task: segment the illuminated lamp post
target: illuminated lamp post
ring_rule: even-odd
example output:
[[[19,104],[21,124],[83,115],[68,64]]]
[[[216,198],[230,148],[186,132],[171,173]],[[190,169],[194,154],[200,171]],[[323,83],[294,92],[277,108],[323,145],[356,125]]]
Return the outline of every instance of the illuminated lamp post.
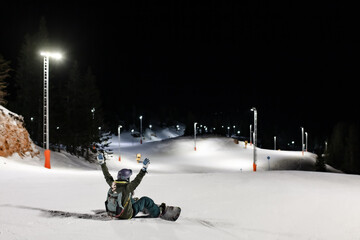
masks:
[[[141,116],[139,117],[140,121],[140,144],[142,144],[142,120],[143,116]]]
[[[121,157],[120,144],[120,130],[122,127],[122,125],[119,125],[118,128],[118,132],[119,146],[119,161],[121,161]]]
[[[254,107],[250,110],[254,112],[254,125],[253,142],[254,145],[253,150],[253,171],[256,172],[256,161],[257,163],[256,154],[257,138],[257,111],[255,107]]]
[[[301,132],[302,136],[302,156],[304,156],[304,129],[305,128],[301,127],[301,130],[302,134]]]
[[[274,136],[274,150],[276,150],[276,136]]]
[[[43,146],[45,149],[44,153],[45,157],[45,168],[51,169],[50,163],[50,159],[49,140],[49,58],[60,59],[63,57],[60,53],[52,52],[41,52],[40,55],[44,57],[44,63],[43,67],[44,73],[44,87],[43,91],[44,91],[43,112]]]
[[[195,122],[194,125],[194,151],[196,151],[196,128],[197,122]]]
[[[252,144],[252,126],[250,123],[250,147]]]

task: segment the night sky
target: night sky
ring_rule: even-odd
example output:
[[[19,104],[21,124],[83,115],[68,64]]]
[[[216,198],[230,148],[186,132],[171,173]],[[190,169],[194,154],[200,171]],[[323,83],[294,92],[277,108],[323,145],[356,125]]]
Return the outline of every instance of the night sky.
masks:
[[[258,109],[259,129],[271,136],[281,131],[300,135],[300,127],[304,126],[311,136],[327,137],[336,123],[340,121],[357,121],[358,107],[358,89],[355,84],[359,77],[357,69],[359,56],[355,47],[355,35],[358,29],[354,7],[340,1],[309,1],[289,1],[263,4],[259,1],[152,1],[145,2],[131,1],[113,3],[105,1],[86,3],[69,3],[52,1],[46,4],[38,1],[10,1],[2,3],[0,18],[2,25],[0,44],[0,53],[14,65],[26,33],[32,34],[37,31],[41,16],[45,17],[51,43],[64,53],[65,61],[76,60],[84,67],[90,66],[97,78],[107,119],[117,120],[134,119],[143,114],[148,119],[174,111],[179,121],[190,113],[202,122],[214,118],[220,119],[226,125],[243,123],[247,126],[252,120],[251,106]]]

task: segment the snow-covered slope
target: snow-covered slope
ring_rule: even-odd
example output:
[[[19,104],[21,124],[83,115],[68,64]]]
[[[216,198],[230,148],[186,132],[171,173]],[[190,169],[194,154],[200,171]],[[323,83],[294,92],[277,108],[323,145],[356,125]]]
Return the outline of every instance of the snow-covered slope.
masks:
[[[120,146],[121,161],[117,161],[119,152],[117,138],[113,138],[114,157],[107,162],[113,176],[121,168],[132,168],[136,173],[142,166],[135,161],[137,152],[151,159],[149,171],[136,191],[135,196],[149,196],[158,203],[165,202],[171,205],[181,206],[183,212],[177,222],[167,222],[160,219],[134,219],[127,221],[100,221],[72,218],[62,218],[50,217],[40,210],[57,210],[81,213],[92,213],[92,210],[103,209],[108,187],[98,166],[73,157],[65,153],[52,153],[52,169],[44,169],[42,152],[39,159],[19,159],[15,156],[8,158],[0,158],[0,239],[102,239],[111,238],[132,240],[137,239],[195,239],[360,239],[360,208],[358,204],[360,200],[360,176],[351,175],[285,170],[312,169],[316,156],[307,152],[303,158],[300,152],[275,151],[258,149],[258,172],[252,172],[252,147],[245,148],[244,143],[236,144],[229,138],[208,137],[198,138],[196,152],[193,148],[193,138],[183,137],[140,144],[136,141],[129,141],[123,133]],[[270,172],[267,156],[270,156]]]

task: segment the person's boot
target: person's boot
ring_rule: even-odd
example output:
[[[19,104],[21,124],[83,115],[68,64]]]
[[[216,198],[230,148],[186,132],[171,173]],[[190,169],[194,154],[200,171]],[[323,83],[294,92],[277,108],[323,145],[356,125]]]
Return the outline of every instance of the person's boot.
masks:
[[[159,206],[160,210],[160,215],[158,216],[162,216],[164,213],[165,215],[166,205],[167,204],[163,203]]]

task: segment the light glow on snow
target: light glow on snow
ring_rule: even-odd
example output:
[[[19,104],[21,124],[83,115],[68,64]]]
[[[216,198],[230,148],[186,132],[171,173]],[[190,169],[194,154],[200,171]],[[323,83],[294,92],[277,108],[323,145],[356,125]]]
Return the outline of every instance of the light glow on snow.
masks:
[[[151,161],[147,174],[135,192],[135,197],[149,196],[157,203],[165,202],[182,208],[182,214],[176,223],[168,222],[158,219],[134,219],[127,221],[100,221],[71,218],[50,218],[37,208],[92,214],[92,210],[103,209],[108,187],[99,166],[65,153],[52,152],[52,169],[44,169],[43,148],[39,158],[22,158],[16,155],[8,158],[0,158],[0,239],[12,240],[17,239],[95,239],[118,238],[130,240],[141,239],[182,239],[186,240],[205,239],[209,240],[256,239],[358,239],[360,235],[358,224],[360,220],[360,177],[352,175],[283,170],[309,169],[314,164],[315,155],[306,152],[303,158],[301,152],[281,151],[258,149],[258,172],[252,172],[252,158],[253,148],[243,142],[235,144],[231,138],[217,137],[198,137],[198,151],[193,151],[193,137],[167,138],[176,132],[169,130],[157,131],[157,137],[152,139],[147,137],[142,145],[136,139],[133,143],[129,132],[121,132],[121,162],[118,161],[118,136],[113,136],[111,146],[115,152],[114,156],[107,164],[113,177],[122,168],[131,168],[135,173],[140,170],[142,165],[136,162],[136,154],[141,152],[143,160],[147,156]],[[271,169],[280,171],[268,171],[268,161],[267,156],[271,156],[270,161]]]

